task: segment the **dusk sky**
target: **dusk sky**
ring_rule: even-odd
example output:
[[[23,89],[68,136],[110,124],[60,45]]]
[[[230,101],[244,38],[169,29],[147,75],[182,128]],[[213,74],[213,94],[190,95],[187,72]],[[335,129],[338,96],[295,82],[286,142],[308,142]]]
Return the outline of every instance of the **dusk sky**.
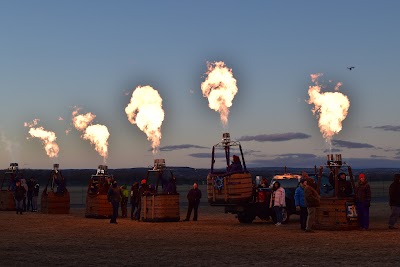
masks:
[[[344,160],[354,168],[383,167],[400,168],[400,119],[398,110],[400,95],[398,76],[400,72],[400,1],[153,1],[0,1],[0,96],[0,168],[7,168],[10,162],[18,162],[21,168],[51,168],[53,163],[59,163],[61,168],[94,168],[103,163],[103,158],[72,124],[73,107],[79,107],[82,114],[90,112],[97,116],[92,123],[105,125],[110,133],[106,164],[111,168],[146,167],[153,164],[153,158],[165,158],[167,165],[209,168],[212,146],[221,141],[222,132],[230,132],[232,140],[240,140],[245,153],[246,162],[249,167],[312,167],[324,164],[329,148],[318,128],[318,120],[311,110],[313,106],[307,103],[309,86],[313,85],[310,74],[323,73],[319,80],[323,92],[332,91],[335,84],[341,82],[340,92],[350,99],[350,107],[341,131],[332,138],[332,154],[341,153]],[[153,156],[151,143],[139,128],[129,122],[125,110],[136,87],[148,85],[156,89],[161,97],[165,117],[161,127],[162,136],[159,153]],[[239,88],[229,112],[228,127],[224,128],[218,113],[208,107],[208,100],[202,95],[201,84],[206,78],[207,62],[223,61],[231,70]],[[29,130],[23,123],[39,119],[38,126],[55,133],[60,151],[57,158],[48,158],[40,139],[29,137]]]

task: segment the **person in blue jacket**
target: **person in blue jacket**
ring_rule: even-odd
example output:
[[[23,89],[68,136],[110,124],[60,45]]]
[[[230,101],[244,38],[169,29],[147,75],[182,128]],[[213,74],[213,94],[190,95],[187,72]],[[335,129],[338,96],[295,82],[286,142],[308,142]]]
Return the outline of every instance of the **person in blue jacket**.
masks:
[[[306,230],[306,226],[307,218],[308,214],[307,209],[305,202],[304,195],[304,183],[306,180],[305,178],[301,178],[300,181],[299,186],[296,188],[295,193],[295,202],[296,210],[299,210],[300,212],[300,222],[301,230]]]

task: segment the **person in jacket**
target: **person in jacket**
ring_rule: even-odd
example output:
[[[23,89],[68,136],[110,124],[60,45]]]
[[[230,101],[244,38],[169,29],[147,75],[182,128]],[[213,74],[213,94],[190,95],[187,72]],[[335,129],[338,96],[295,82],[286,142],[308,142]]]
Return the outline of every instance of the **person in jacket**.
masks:
[[[304,188],[304,195],[305,205],[307,206],[307,210],[308,214],[306,224],[306,228],[305,232],[313,232],[312,227],[315,221],[315,217],[316,209],[320,204],[320,197],[318,193],[314,188],[313,186],[309,185],[308,184],[308,180],[306,179],[307,180],[303,182]]]
[[[227,167],[227,171],[230,172],[235,172],[242,171],[243,169],[240,159],[237,155],[233,155],[232,159],[232,163]]]
[[[127,216],[127,208],[129,196],[129,192],[126,185],[124,185],[120,188],[121,192],[121,218],[126,218]]]
[[[303,178],[300,181],[299,186],[296,188],[294,197],[295,199],[295,203],[296,209],[298,209],[300,213],[300,222],[301,230],[306,230],[307,217],[308,217],[307,207],[305,203],[304,193],[304,189],[305,185],[304,184],[307,180]]]
[[[358,183],[356,187],[355,188],[355,196],[357,215],[358,213],[359,224],[360,230],[368,230],[369,228],[369,211],[371,199],[371,191],[370,186],[367,181],[365,176],[362,172],[359,176]]]
[[[193,222],[198,220],[198,209],[202,195],[201,191],[198,188],[198,184],[194,182],[193,187],[191,190],[190,189],[187,195],[188,202],[189,204],[186,219],[183,221],[189,221],[191,216],[192,210],[194,210]]]
[[[353,192],[351,182],[346,180],[346,174],[342,172],[343,173],[339,173],[337,178],[338,182],[338,197],[347,197],[351,196]],[[332,171],[329,178],[329,180],[330,182],[333,187],[334,189],[335,187],[335,181],[333,178],[334,176]]]
[[[389,190],[389,202],[391,209],[391,214],[389,220],[389,229],[397,229],[399,228],[395,226],[400,215],[400,174],[395,174],[393,183],[390,185]]]
[[[283,218],[283,208],[286,207],[285,195],[285,191],[283,187],[282,188],[279,182],[279,181],[274,182],[272,189],[273,189],[273,191],[270,200],[270,207],[274,210],[276,217],[276,226],[280,226],[282,224]]]
[[[138,182],[134,182],[131,188],[130,194],[131,210],[131,220],[136,220],[137,218],[137,214],[135,214],[135,209],[136,211],[138,207],[137,207],[139,200],[139,186]]]
[[[37,201],[38,199],[40,186],[39,183],[36,182],[33,189],[32,204],[32,210],[33,212],[37,212],[38,207],[37,202],[39,201]]]
[[[176,179],[174,176],[170,178],[168,182],[164,188],[163,193],[166,194],[177,194]]]
[[[23,202],[27,191],[23,185],[22,185],[20,180],[17,180],[16,183],[15,191],[14,195],[16,206],[16,214],[18,214],[22,215],[23,209]]]
[[[25,190],[25,194],[23,200],[23,211],[26,211],[27,209],[27,198],[28,186],[26,180],[23,178],[21,178],[20,181],[21,182],[21,186],[23,186]]]
[[[36,182],[32,176],[29,181],[27,183],[28,188],[27,195],[27,211],[31,210],[32,212],[33,210],[33,203],[32,205],[33,194],[34,184],[35,186]]]
[[[118,186],[116,181],[114,181],[112,185],[109,189],[107,195],[109,203],[111,204],[113,208],[113,213],[109,223],[112,223],[117,224],[117,220],[116,222],[118,216],[119,204],[121,200],[121,192],[119,187]]]

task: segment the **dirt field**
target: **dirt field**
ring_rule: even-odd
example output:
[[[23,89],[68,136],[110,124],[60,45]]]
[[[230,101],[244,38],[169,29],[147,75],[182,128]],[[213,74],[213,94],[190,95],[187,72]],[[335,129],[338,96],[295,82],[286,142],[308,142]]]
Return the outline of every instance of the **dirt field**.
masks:
[[[200,209],[199,221],[164,223],[136,222],[129,219],[119,219],[117,225],[112,225],[106,220],[84,218],[84,208],[73,208],[70,215],[49,215],[37,213],[26,213],[17,216],[14,212],[0,212],[1,241],[0,246],[0,266],[97,266],[101,265],[112,266],[136,265],[141,266],[241,266],[278,264],[282,266],[319,266],[323,264],[329,266],[394,266],[398,264],[400,231],[387,229],[389,209],[386,203],[373,204],[371,208],[371,231],[316,231],[316,233],[305,233],[299,230],[298,216],[293,216],[289,224],[278,227],[269,222],[257,220],[251,225],[240,225],[233,215],[224,213],[221,208],[211,207],[203,203]],[[186,211],[186,206],[181,204],[181,219],[183,219]]]

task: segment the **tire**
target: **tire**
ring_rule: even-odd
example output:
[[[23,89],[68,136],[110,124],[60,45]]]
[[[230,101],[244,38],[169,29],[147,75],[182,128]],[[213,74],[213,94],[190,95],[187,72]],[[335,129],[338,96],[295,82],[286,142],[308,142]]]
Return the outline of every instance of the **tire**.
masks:
[[[255,218],[255,215],[244,212],[239,212],[241,213],[238,213],[237,217],[240,223],[243,223],[248,224],[252,223]]]
[[[283,220],[282,218],[282,223],[285,224],[289,222],[290,215],[286,208],[283,208],[282,212],[282,216]]]
[[[282,223],[285,224],[289,222],[289,219],[290,215],[285,207],[282,210]],[[271,218],[272,216],[272,220],[275,225],[277,222],[276,214],[273,211]]]

